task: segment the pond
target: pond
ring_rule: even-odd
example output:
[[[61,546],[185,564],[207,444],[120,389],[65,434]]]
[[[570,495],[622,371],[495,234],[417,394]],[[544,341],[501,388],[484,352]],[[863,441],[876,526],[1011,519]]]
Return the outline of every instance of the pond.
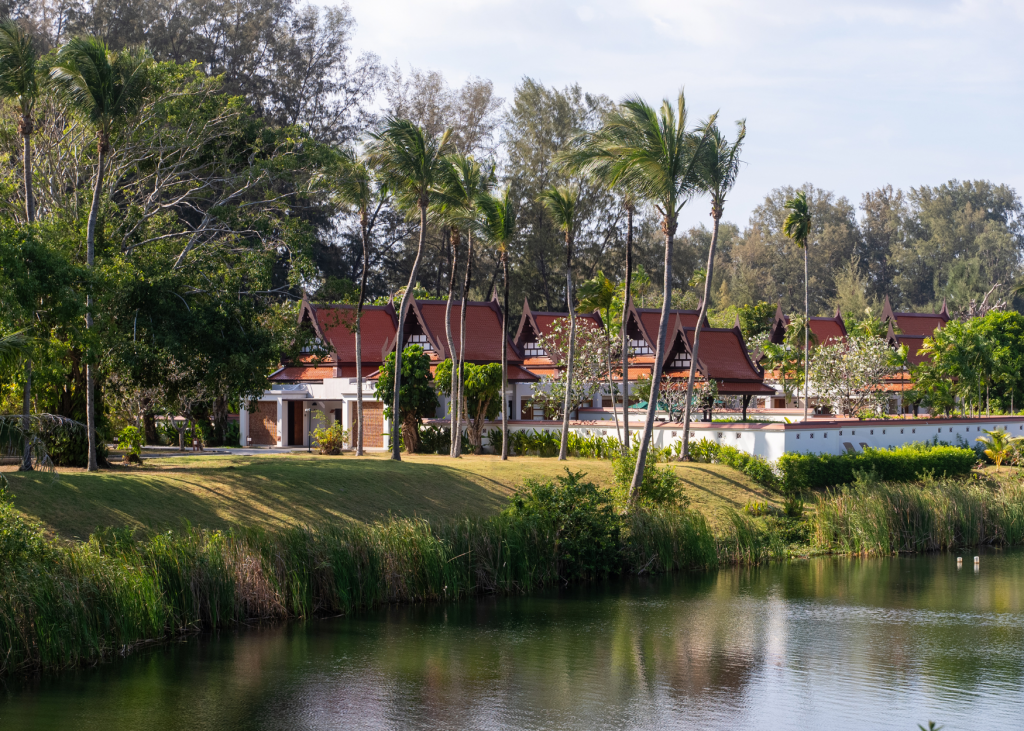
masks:
[[[0,688],[0,729],[19,729],[379,729],[914,729],[932,719],[947,729],[1021,729],[1024,712],[1024,552],[984,552],[977,572],[970,554],[959,571],[953,555],[872,559],[824,558],[712,572],[616,582],[525,597],[491,598],[462,604],[402,607],[351,617],[202,636],[96,667]]]

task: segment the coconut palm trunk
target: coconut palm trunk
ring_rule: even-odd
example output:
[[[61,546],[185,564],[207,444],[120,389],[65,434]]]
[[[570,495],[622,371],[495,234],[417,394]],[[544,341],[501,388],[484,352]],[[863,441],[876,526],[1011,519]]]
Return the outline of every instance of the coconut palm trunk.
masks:
[[[508,262],[507,252],[503,251],[501,256],[503,275],[503,294],[502,317],[501,340],[500,344],[501,350],[502,380],[502,407],[501,411],[502,419],[502,445],[501,458],[504,462],[508,459],[508,405],[506,396],[508,389],[508,358],[506,341],[509,295]]]
[[[688,445],[689,439],[692,399],[699,352],[702,326],[709,307],[711,282],[713,277],[714,259],[719,232],[721,214],[714,218],[712,239],[709,250],[703,297],[696,326],[687,386],[686,399],[684,407],[682,454],[681,459],[685,462],[689,457],[689,450]]]
[[[456,352],[451,325],[451,312],[454,299],[454,284],[457,270],[458,258],[458,243],[459,237],[457,229],[451,229],[449,233],[451,241],[452,263],[445,314],[445,327],[450,356],[453,362],[449,393],[450,447],[449,456],[453,458],[458,456],[455,450],[455,437],[457,426],[458,396],[456,358]]]
[[[570,317],[570,329],[565,381],[565,388],[559,459],[563,461],[567,459],[568,453],[568,432],[574,372],[576,329],[577,328],[573,294],[572,261],[573,235],[570,228],[566,229],[566,253],[567,304]]]
[[[621,445],[623,457],[627,456],[630,447],[629,428],[629,373],[628,369],[629,361],[629,354],[628,317],[631,298],[632,258],[633,238],[633,223],[634,209],[633,205],[627,205],[627,225],[625,275],[624,297],[621,330],[622,344],[622,371],[621,375],[623,402],[623,440]]]
[[[455,457],[461,456],[461,416],[463,411],[465,382],[464,367],[465,361],[466,337],[467,300],[471,283],[473,258],[473,239],[471,230],[467,235],[467,257],[464,284],[462,292],[460,311],[460,333],[458,375],[458,399],[459,413],[456,419],[456,426],[457,430],[452,436],[455,443]]]
[[[31,117],[23,116],[21,123],[21,132],[23,136],[23,174],[26,202],[26,217],[29,225],[34,224],[35,220],[35,205],[32,187],[32,171],[31,144],[32,122]],[[26,354],[24,369],[22,429],[25,436],[23,448],[22,462],[19,471],[32,471],[31,442],[28,438],[31,422],[32,362],[31,356]]]
[[[362,357],[361,342],[361,320],[365,299],[365,295],[368,266],[368,230],[367,211],[365,207],[361,210],[361,229],[363,256],[359,294],[356,311],[355,334],[355,348],[357,392],[356,456],[364,456],[364,424],[363,399]]]
[[[94,269],[95,253],[95,231],[99,213],[106,156],[109,150],[109,136],[101,131],[98,136],[97,170],[87,229],[87,269]],[[88,471],[98,471],[97,452],[96,415],[95,393],[96,379],[91,356],[86,357],[86,406],[88,445]],[[93,298],[91,293],[87,296],[86,309],[86,329],[90,331],[94,327],[93,312]]]
[[[809,295],[808,272],[808,246],[806,242],[804,246],[805,288],[805,334],[804,341],[804,421],[807,421],[809,417],[809,359],[808,355],[809,349]]]
[[[400,448],[400,431],[401,421],[399,408],[400,404],[402,353],[404,334],[405,315],[408,304],[412,296],[425,243],[427,224],[427,214],[429,199],[421,196],[418,203],[419,209],[419,223],[420,227],[416,255],[410,272],[410,276],[404,293],[401,302],[398,318],[395,366],[394,388],[392,408],[391,441],[391,460],[396,461],[401,461]]]
[[[663,298],[658,331],[655,361],[652,368],[650,391],[644,429],[644,437],[641,441],[628,497],[629,507],[635,506],[639,495],[639,486],[642,482],[645,465],[656,414],[659,395],[660,383],[671,300],[671,286],[672,256],[676,226],[675,214],[664,223],[665,243]]]

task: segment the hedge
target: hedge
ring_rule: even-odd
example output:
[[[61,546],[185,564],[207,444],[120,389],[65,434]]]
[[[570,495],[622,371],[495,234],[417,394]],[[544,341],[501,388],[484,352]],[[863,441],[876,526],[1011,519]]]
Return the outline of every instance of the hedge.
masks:
[[[946,446],[908,445],[893,449],[865,448],[862,453],[834,455],[785,453],[776,464],[776,470],[780,477],[783,491],[790,493],[802,490],[821,488],[854,482],[856,472],[873,473],[879,481],[904,482],[916,480],[924,473],[931,473],[937,476],[953,476],[969,474],[977,459],[975,452],[966,448]]]
[[[783,485],[776,471],[770,462],[759,456],[754,456],[727,445],[715,445],[713,456],[714,461],[737,469],[749,477],[756,483],[766,488],[777,492],[783,490]]]

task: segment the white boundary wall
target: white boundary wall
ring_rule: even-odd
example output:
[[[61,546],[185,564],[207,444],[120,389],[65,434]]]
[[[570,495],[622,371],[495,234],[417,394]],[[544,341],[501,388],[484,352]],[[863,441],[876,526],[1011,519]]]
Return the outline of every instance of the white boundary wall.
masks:
[[[937,419],[843,420],[817,419],[798,424],[759,423],[711,424],[704,422],[692,422],[690,432],[691,443],[705,438],[775,462],[785,452],[842,454],[847,451],[845,444],[850,443],[858,453],[866,445],[873,448],[892,448],[916,442],[931,442],[935,440],[953,445],[963,444],[973,447],[986,430],[1004,429],[1012,436],[1024,436],[1024,416],[1002,416],[970,419]],[[659,422],[654,429],[651,442],[658,447],[670,447],[681,441],[683,432],[682,424]],[[600,421],[596,422],[570,422],[570,430],[583,436],[617,436],[614,422]],[[561,421],[515,421],[509,423],[510,431],[531,430],[560,433]],[[630,437],[641,432],[643,423],[631,422]],[[489,422],[483,432],[500,427],[500,422]]]

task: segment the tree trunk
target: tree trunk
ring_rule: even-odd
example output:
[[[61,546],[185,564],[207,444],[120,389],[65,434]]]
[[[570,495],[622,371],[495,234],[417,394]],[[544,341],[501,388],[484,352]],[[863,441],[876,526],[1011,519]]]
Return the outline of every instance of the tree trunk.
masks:
[[[27,222],[32,225],[35,221],[35,203],[32,182],[32,169],[31,146],[30,138],[31,132],[23,133],[23,177],[26,201],[26,210]],[[22,118],[22,130],[31,130],[31,120]]]
[[[464,372],[466,341],[467,298],[471,282],[473,258],[473,244],[472,235],[470,231],[467,235],[467,258],[464,284],[461,297],[460,316],[460,337],[457,388],[458,386],[458,412],[456,418],[456,429],[454,433],[458,438],[453,437],[453,442],[455,446],[455,457],[461,456],[462,449],[461,438],[461,417],[464,410],[465,386],[465,376]],[[470,416],[466,410],[467,421]]]
[[[94,266],[95,252],[95,233],[100,204],[105,158],[108,142],[106,135],[100,133],[98,144],[98,158],[97,171],[87,229],[87,268],[91,270]],[[98,471],[97,448],[95,388],[95,374],[90,355],[86,352],[86,408],[88,447],[88,471]],[[93,327],[93,298],[91,293],[87,296],[86,329],[90,331]]]
[[[393,398],[392,407],[391,442],[391,459],[395,461],[401,461],[399,442],[399,434],[401,418],[399,408],[401,381],[401,366],[404,335],[405,314],[408,303],[412,295],[425,242],[427,218],[427,201],[421,199],[419,203],[420,215],[420,227],[417,251],[410,273],[409,281],[401,302],[398,318]]]
[[[25,360],[25,379],[23,397],[23,411],[22,428],[24,437],[23,456],[19,471],[32,471],[31,443],[29,436],[31,425],[32,359],[28,356]],[[25,190],[27,220],[30,225],[35,223],[35,206],[32,185],[31,140],[31,118],[23,117],[22,121],[23,143],[23,174]]]
[[[450,435],[455,435],[457,427],[456,414],[458,410],[458,395],[457,380],[458,372],[455,346],[451,326],[451,311],[454,298],[454,286],[457,269],[459,235],[457,230],[453,230],[449,234],[451,242],[452,260],[452,265],[449,283],[449,292],[447,300],[445,315],[445,324],[446,334],[452,366],[449,388],[449,409]],[[458,456],[456,451],[455,440],[450,438],[450,457],[454,458]]]
[[[214,398],[213,411],[214,437],[216,441],[216,446],[223,446],[225,442],[229,416],[228,411],[227,397],[222,394]]]
[[[805,284],[805,331],[804,354],[804,421],[808,421],[809,407],[809,359],[808,355],[809,351],[809,295],[808,272],[808,253],[809,241],[804,241]]]
[[[508,311],[509,287],[508,272],[507,251],[502,251],[503,285],[502,328],[501,338],[502,390],[502,440],[501,459],[505,462],[508,458],[508,406],[506,394],[508,387],[508,365],[506,340]]]
[[[367,211],[365,207],[361,210],[361,231],[363,255],[359,294],[356,311],[355,332],[355,348],[357,392],[356,442],[355,446],[356,456],[364,456],[364,430],[362,362],[361,343],[361,317],[364,304],[368,266],[368,236]]]
[[[566,265],[567,301],[570,318],[570,332],[568,352],[568,360],[566,368],[565,389],[559,458],[560,462],[566,460],[568,455],[568,428],[569,424],[575,353],[576,321],[574,303],[572,273],[572,253],[573,241],[571,233],[567,231],[566,236]]]
[[[657,407],[663,359],[671,299],[671,276],[672,254],[676,221],[666,218],[663,229],[665,234],[665,248],[663,298],[655,360],[652,370],[651,386],[643,434],[638,452],[637,460],[628,496],[627,509],[632,510],[635,506],[638,498],[639,488],[643,481],[646,458],[652,434]],[[694,364],[691,360],[691,371]]]
[[[156,426],[156,418],[152,411],[146,411],[143,416],[143,425],[146,444],[151,445],[155,445],[159,444],[159,438]]]
[[[609,325],[606,326],[606,338],[607,356],[608,378],[609,392],[612,403],[613,417],[616,427],[616,435],[621,441],[622,437],[617,408],[615,403],[614,390],[614,383],[612,373],[612,346]],[[609,324],[611,312],[609,308],[607,314],[609,317]]]
[[[32,368],[31,358],[25,358],[25,380],[23,390],[23,414],[22,418],[23,448],[22,462],[18,471],[33,471],[31,448],[32,446],[30,437],[31,425],[31,390]]]
[[[684,405],[683,432],[683,437],[681,461],[689,461],[689,438],[692,397],[700,344],[700,338],[703,321],[709,308],[711,283],[713,275],[714,258],[720,226],[720,215],[714,217],[713,232],[709,253],[704,288],[704,292],[694,336],[693,348],[687,385],[686,398]]]
[[[631,205],[627,207],[626,267],[625,278],[624,304],[622,318],[622,374],[623,412],[624,416],[622,450],[623,457],[627,456],[630,448],[629,440],[629,395],[628,388],[629,378],[628,373],[629,339],[627,330],[628,320],[628,309],[631,297],[632,254],[633,238],[633,221],[634,209]]]

